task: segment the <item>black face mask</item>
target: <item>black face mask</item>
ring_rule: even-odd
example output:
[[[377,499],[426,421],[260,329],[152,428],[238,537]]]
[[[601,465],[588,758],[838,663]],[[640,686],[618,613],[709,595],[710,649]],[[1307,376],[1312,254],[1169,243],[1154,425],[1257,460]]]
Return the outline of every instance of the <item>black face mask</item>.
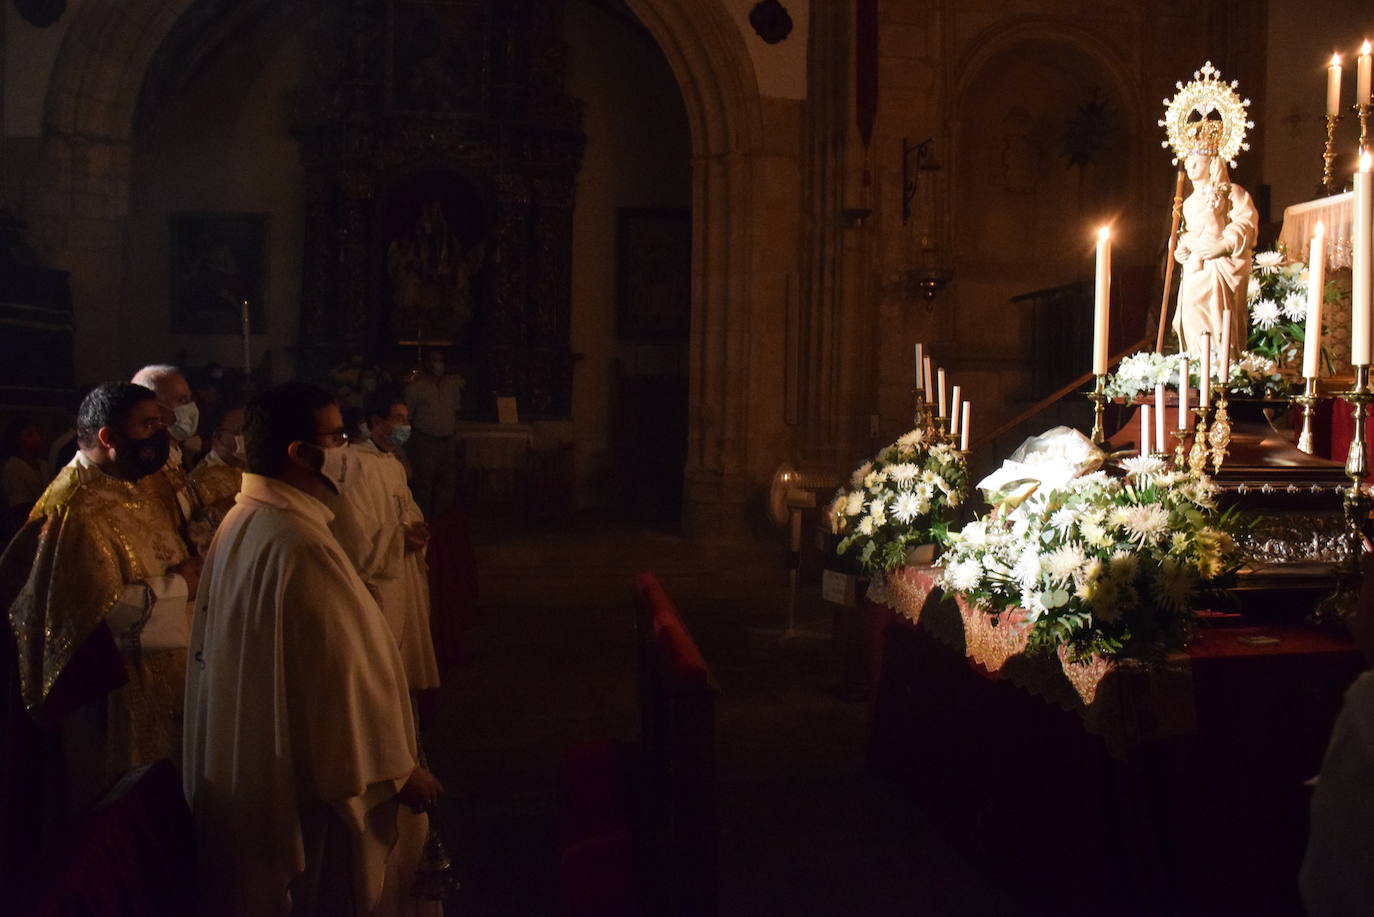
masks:
[[[129,438],[121,435],[116,442],[116,463],[122,473],[130,480],[135,481],[159,471],[167,463],[170,453],[170,435],[165,429],[145,438]]]

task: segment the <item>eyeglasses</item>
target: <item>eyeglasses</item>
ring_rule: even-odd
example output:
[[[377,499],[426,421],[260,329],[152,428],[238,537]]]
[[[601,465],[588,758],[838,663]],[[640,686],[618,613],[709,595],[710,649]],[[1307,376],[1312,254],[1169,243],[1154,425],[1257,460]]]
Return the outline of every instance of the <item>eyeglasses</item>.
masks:
[[[330,431],[317,431],[316,436],[317,442],[326,447],[335,447],[347,445],[350,438],[347,432],[343,428]]]

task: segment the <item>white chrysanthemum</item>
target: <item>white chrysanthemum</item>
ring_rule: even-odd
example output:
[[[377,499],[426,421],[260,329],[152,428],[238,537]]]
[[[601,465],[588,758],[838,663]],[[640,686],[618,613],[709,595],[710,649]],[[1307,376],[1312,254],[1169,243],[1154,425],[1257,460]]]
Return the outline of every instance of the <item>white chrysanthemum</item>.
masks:
[[[1019,606],[1027,613],[1032,621],[1036,620],[1046,613],[1047,609],[1044,603],[1042,591],[1036,588],[1023,588],[1020,594]]]
[[[1079,516],[1077,512],[1071,508],[1066,506],[1055,511],[1050,518],[1049,522],[1052,528],[1061,533],[1069,529],[1078,522]]]
[[[1105,547],[1111,545],[1111,538],[1106,529],[1101,523],[1093,521],[1084,521],[1079,528],[1079,532],[1084,541],[1091,547]]]
[[[1023,590],[1033,589],[1039,581],[1041,573],[1041,557],[1034,545],[1027,545],[1020,553],[1012,569],[1012,576],[1020,583]]]
[[[1102,576],[1104,568],[1103,561],[1098,557],[1092,557],[1079,570],[1075,578],[1076,591],[1080,598],[1086,599],[1091,588]]]
[[[983,576],[983,568],[977,559],[965,559],[954,564],[947,572],[945,578],[950,587],[957,591],[967,592],[977,587]]]
[[[1269,299],[1261,299],[1252,306],[1252,324],[1262,330],[1270,330],[1279,322],[1282,316],[1280,305]]]
[[[909,486],[918,476],[920,470],[914,463],[900,463],[889,466],[886,473],[892,481],[900,487]]]
[[[1107,561],[1107,572],[1110,579],[1117,583],[1128,583],[1133,581],[1139,572],[1139,560],[1135,555],[1124,551],[1118,551]]]
[[[1284,299],[1282,310],[1284,317],[1292,321],[1300,321],[1305,319],[1307,310],[1306,295],[1301,292],[1292,292]]]
[[[865,536],[872,536],[875,530],[874,522],[872,516],[864,516],[858,524],[857,529],[858,534]]]
[[[1164,508],[1153,504],[1121,507],[1113,512],[1113,523],[1126,530],[1129,540],[1142,546],[1157,544],[1168,531],[1169,523],[1169,514]]]
[[[1061,582],[1066,581],[1076,576],[1087,560],[1083,547],[1077,543],[1071,543],[1055,550],[1044,558],[1044,569],[1054,581]]]
[[[1163,474],[1167,469],[1166,461],[1154,456],[1146,455],[1126,458],[1121,461],[1122,468],[1127,472],[1128,476],[1154,476]]]
[[[886,508],[885,501],[881,499],[876,499],[870,504],[869,514],[866,518],[871,519],[875,527],[880,527],[887,522]]]
[[[844,512],[846,516],[856,516],[861,514],[864,509],[864,493],[861,491],[853,491],[848,494],[844,508]]]
[[[1276,272],[1281,268],[1284,258],[1283,254],[1277,251],[1268,251],[1259,253],[1254,256],[1254,266],[1261,274],[1268,275]]]
[[[915,494],[908,492],[902,492],[896,498],[893,505],[893,517],[905,524],[909,524],[924,513],[924,509],[920,500]]]
[[[851,486],[857,488],[864,482],[866,478],[873,469],[872,461],[868,461],[855,470],[851,477]]]
[[[1248,283],[1247,290],[1247,301],[1251,306],[1262,297],[1263,293],[1261,285],[1256,282]]]
[[[886,483],[887,475],[881,471],[872,471],[864,479],[863,484],[864,488],[871,492],[877,492]]]
[[[1177,610],[1182,610],[1186,608],[1192,593],[1194,582],[1192,573],[1186,566],[1172,558],[1165,558],[1158,571],[1156,595],[1158,600],[1168,606]]]
[[[899,438],[897,442],[899,446],[911,448],[918,446],[924,442],[926,435],[924,429],[913,429]]]

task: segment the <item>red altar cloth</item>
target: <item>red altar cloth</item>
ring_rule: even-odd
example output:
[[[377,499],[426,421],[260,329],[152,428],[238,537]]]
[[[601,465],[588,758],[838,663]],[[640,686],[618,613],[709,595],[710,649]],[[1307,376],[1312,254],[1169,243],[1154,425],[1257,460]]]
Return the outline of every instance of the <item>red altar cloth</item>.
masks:
[[[989,872],[1040,914],[1298,914],[1297,873],[1305,841],[1309,792],[1303,783],[1316,774],[1344,690],[1363,666],[1353,642],[1326,633],[1290,627],[1208,630],[1188,649],[1195,729],[1127,747],[1124,755],[1110,753],[1107,742],[1085,729],[1082,715],[1019,688],[1011,674],[1017,658],[992,675],[931,635],[931,625],[958,612],[936,595],[923,612],[919,627],[896,615],[886,629],[883,661],[870,715],[869,769],[907,785],[956,842],[990,863]],[[1239,638],[1262,634],[1280,639],[1273,645],[1246,645]]]

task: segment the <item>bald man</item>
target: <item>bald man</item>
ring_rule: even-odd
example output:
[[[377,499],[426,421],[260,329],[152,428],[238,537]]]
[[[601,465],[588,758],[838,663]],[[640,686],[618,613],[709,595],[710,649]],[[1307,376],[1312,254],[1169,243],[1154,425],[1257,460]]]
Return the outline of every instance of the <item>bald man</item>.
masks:
[[[198,556],[204,553],[213,534],[213,526],[203,522],[205,512],[188,480],[183,446],[191,446],[199,421],[199,414],[186,379],[177,367],[165,364],[152,364],[139,369],[130,380],[153,391],[164,423],[171,437],[169,457],[161,470],[140,480],[137,486],[146,497],[153,499],[165,510],[177,531],[181,533],[190,553]],[[194,446],[199,448],[199,438],[194,438]]]
[[[202,443],[196,434],[199,423],[199,411],[186,378],[178,367],[167,364],[150,364],[137,371],[130,381],[153,390],[163,414],[163,420],[173,441],[173,458],[184,467],[200,452]]]

